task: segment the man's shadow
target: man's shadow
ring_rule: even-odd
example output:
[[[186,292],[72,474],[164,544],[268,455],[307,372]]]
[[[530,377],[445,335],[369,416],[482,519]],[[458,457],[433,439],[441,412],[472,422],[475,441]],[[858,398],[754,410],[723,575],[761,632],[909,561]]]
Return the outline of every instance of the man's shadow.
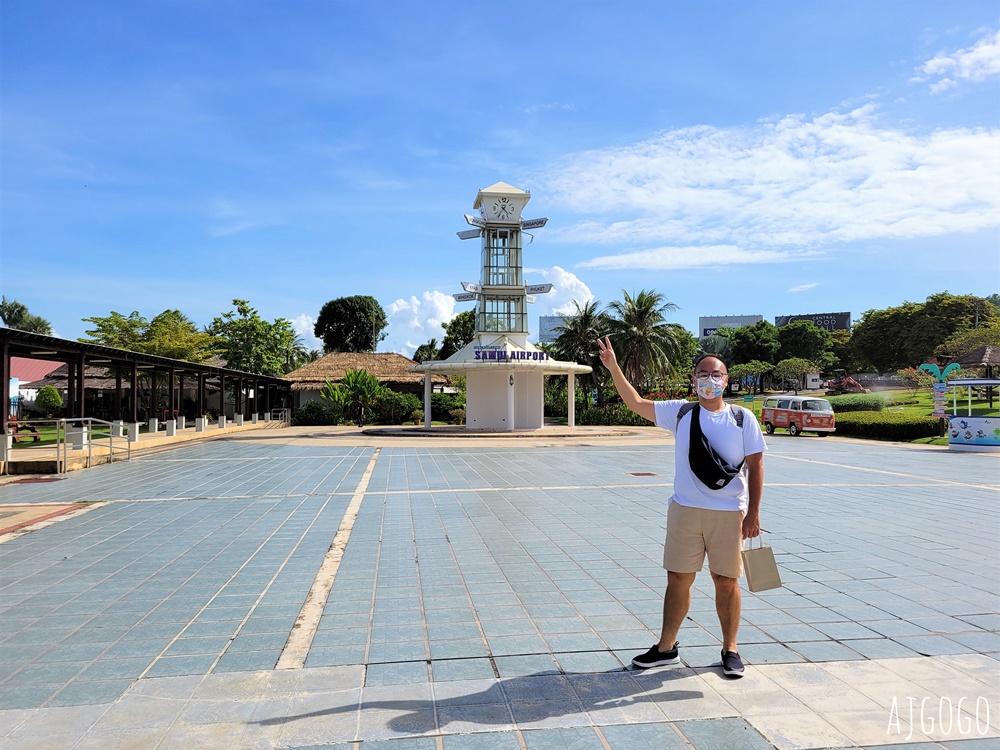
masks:
[[[411,733],[431,732],[443,728],[452,721],[473,721],[482,725],[510,723],[510,711],[484,710],[488,706],[530,704],[532,722],[573,713],[647,703],[691,700],[705,697],[699,690],[661,690],[664,686],[694,674],[689,668],[677,669],[630,670],[624,669],[593,673],[564,673],[545,672],[498,680],[482,691],[438,699],[362,700],[360,709],[403,711],[410,712],[389,719],[388,726],[395,731]],[[358,701],[306,713],[262,719],[253,722],[263,726],[281,725],[303,719],[354,712],[359,709]],[[439,682],[446,693],[449,682]]]

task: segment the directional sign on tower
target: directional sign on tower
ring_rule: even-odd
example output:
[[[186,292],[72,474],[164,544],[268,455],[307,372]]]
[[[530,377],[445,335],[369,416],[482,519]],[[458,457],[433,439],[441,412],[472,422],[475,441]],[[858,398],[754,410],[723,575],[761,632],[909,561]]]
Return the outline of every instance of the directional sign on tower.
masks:
[[[465,292],[479,293],[482,292],[482,286],[476,283],[462,281],[461,284],[462,287]]]
[[[549,283],[548,284],[528,285],[525,289],[527,294],[545,294],[551,291],[553,287],[553,284]]]
[[[485,228],[486,224],[485,220],[481,218],[469,214],[465,214],[464,217],[469,225],[474,226],[481,228]]]
[[[544,227],[548,220],[548,217],[522,221],[520,225],[522,229],[526,230],[531,229],[535,229]]]
[[[475,293],[456,293],[452,295],[456,302],[465,302],[477,300],[479,297],[479,295]]]

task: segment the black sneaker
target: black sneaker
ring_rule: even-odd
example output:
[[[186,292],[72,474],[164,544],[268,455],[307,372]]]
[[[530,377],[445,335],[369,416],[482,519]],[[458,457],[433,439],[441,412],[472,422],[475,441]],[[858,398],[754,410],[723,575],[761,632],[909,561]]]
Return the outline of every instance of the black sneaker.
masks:
[[[636,667],[644,669],[652,667],[675,664],[679,663],[679,659],[678,648],[679,642],[675,642],[674,647],[667,651],[659,651],[658,644],[654,644],[647,652],[632,659],[632,665]]]
[[[743,677],[744,671],[744,665],[738,653],[730,651],[722,651],[722,663],[723,673],[727,676],[737,678]]]

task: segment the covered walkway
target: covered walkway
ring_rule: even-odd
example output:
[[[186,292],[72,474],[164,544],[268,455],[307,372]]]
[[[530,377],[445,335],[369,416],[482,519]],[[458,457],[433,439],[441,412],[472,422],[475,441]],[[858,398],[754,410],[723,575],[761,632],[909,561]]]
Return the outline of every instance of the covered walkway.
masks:
[[[268,414],[274,408],[290,407],[290,382],[282,378],[258,375],[206,364],[200,364],[0,327],[0,379],[3,403],[10,403],[11,358],[16,357],[65,363],[65,415],[72,418],[92,417],[93,404],[84,397],[97,367],[103,380],[113,382],[111,418],[131,423],[140,422],[139,378],[149,378],[150,398],[143,419],[172,417],[181,412],[185,387],[195,392],[195,406],[199,414],[206,413],[208,390],[216,390],[220,395],[219,414],[230,417]],[[9,408],[0,409],[0,435],[10,435]],[[165,402],[165,408],[158,412],[157,403]],[[225,399],[228,392],[232,392],[232,402]]]

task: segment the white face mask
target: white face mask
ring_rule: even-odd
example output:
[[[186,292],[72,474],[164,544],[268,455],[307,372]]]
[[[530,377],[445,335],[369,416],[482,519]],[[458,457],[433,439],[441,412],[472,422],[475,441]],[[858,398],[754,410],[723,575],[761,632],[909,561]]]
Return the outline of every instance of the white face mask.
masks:
[[[698,394],[707,399],[713,399],[718,397],[724,393],[725,387],[725,378],[705,375],[700,376],[696,379],[697,387],[696,389]]]

